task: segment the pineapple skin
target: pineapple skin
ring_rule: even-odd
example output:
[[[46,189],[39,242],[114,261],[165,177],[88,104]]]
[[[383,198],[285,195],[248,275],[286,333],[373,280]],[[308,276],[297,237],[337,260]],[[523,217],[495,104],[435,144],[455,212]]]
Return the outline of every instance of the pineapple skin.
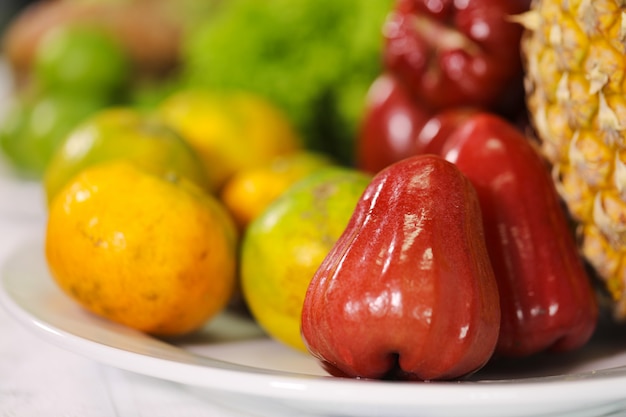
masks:
[[[515,18],[527,28],[522,39],[521,49],[525,70],[526,101],[530,119],[540,143],[541,151],[552,167],[553,180],[571,216],[576,223],[581,254],[594,270],[610,296],[610,306],[616,321],[626,321],[626,0],[534,0],[529,12]]]

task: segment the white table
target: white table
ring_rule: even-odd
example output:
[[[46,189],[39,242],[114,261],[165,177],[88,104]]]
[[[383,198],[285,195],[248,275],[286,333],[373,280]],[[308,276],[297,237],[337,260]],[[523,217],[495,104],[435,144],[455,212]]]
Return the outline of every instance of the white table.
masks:
[[[189,417],[231,417],[235,415],[206,402],[177,384],[123,371],[103,365],[52,345],[19,325],[4,309],[0,307],[0,417],[40,417],[44,416],[109,417],[141,416],[160,417],[180,416]],[[45,225],[45,209],[39,183],[20,180],[11,175],[4,161],[0,160],[0,265],[15,250],[27,242],[43,236]]]

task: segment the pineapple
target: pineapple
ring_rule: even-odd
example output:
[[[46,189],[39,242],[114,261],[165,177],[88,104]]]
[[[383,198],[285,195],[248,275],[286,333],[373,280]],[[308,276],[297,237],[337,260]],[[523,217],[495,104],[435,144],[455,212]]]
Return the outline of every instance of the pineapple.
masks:
[[[626,0],[534,0],[529,12],[516,18],[527,28],[521,42],[526,75],[525,84],[529,115],[541,145],[542,152],[552,167],[554,181],[572,217],[577,223],[582,255],[594,269],[612,299],[613,316],[620,321],[626,321]]]

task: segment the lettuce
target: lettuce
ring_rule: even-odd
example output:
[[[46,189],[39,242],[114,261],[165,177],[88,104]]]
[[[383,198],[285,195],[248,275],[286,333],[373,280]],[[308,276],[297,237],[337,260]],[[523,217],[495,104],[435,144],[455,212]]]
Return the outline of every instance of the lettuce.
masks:
[[[392,6],[393,0],[224,0],[219,9],[188,31],[183,47],[183,82],[185,86],[219,89],[243,89],[264,95],[284,110],[312,149],[326,152],[347,163],[352,162],[355,141],[363,111],[365,96],[370,85],[381,71],[382,30],[384,21]]]

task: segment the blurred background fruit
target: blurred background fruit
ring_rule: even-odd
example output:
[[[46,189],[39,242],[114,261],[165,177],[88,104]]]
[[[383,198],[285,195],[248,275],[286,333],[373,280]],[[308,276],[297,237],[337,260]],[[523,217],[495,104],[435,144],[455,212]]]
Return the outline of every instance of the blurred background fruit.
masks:
[[[402,82],[395,76],[385,72],[375,79],[368,91],[365,102],[363,120],[358,133],[355,148],[355,166],[368,172],[375,173],[392,163],[417,153],[416,139],[420,131],[431,115],[432,111],[419,103]]]
[[[18,173],[25,177],[39,179],[45,170],[50,159],[58,146],[75,126],[93,113],[105,107],[108,103],[96,96],[92,97],[86,96],[79,99],[73,96],[62,93],[56,93],[34,97],[18,97],[12,103],[0,126],[0,148],[8,161]]]
[[[321,169],[298,181],[267,207],[265,211],[250,224],[243,238],[240,263],[242,293],[253,316],[263,329],[272,337],[286,345],[302,351],[306,350],[300,335],[300,316],[305,294],[310,280],[322,261],[345,228],[361,195],[371,180],[370,176],[354,169],[342,167],[329,167]]]
[[[14,86],[12,110],[1,119],[0,130],[2,149],[8,160],[22,176],[40,179],[57,147],[74,127],[96,111],[122,101],[128,85],[130,70],[129,59],[120,43],[107,32],[94,26],[68,25],[51,28],[42,35],[38,43],[33,46],[32,62],[27,74],[14,72],[15,79],[28,80]]]
[[[68,0],[51,0],[49,1],[35,1],[9,22],[3,35],[2,44],[3,53],[15,73],[20,84],[27,83],[33,67],[34,57],[41,41],[49,32],[64,26],[78,24],[89,27],[102,29],[116,38],[123,46],[132,62],[133,77],[160,77],[172,71],[179,62],[179,48],[183,32],[182,26],[184,21],[180,15],[171,9],[167,0],[142,1],[128,0],[106,0],[90,1]],[[176,2],[182,4],[188,2]]]
[[[114,95],[121,95],[128,86],[130,79],[130,60],[122,44],[109,33],[100,28],[80,25],[67,25],[50,30],[42,39],[35,50],[33,60],[33,78],[44,91],[62,91],[68,94],[93,95],[114,99]]]
[[[235,286],[236,254],[237,238],[233,222],[219,201],[183,178],[162,178],[148,174],[127,162],[112,162],[88,168],[72,180],[53,200],[49,213],[46,234],[46,258],[55,282],[71,297],[91,312],[138,330],[160,336],[176,336],[194,331],[227,306]]]
[[[181,134],[197,152],[203,161],[209,178],[215,189],[219,190],[231,176],[242,170],[266,164],[277,156],[292,153],[302,148],[302,141],[285,115],[272,103],[253,93],[241,92],[217,93],[213,91],[196,89],[177,91],[162,102],[157,111],[158,115],[170,126]]]
[[[186,24],[192,21],[192,10],[210,10],[217,1],[198,2],[194,0],[182,0],[174,6],[167,0],[103,0],[91,1],[69,0],[34,1],[3,26],[2,39],[2,57],[10,68],[14,106],[18,109],[0,118],[0,127],[4,137],[3,153],[19,174],[39,180],[49,155],[58,143],[62,130],[66,132],[95,110],[105,107],[125,105],[151,108],[171,90],[180,61],[180,48]],[[39,102],[58,102],[60,94],[63,98],[58,109],[46,112],[47,119],[38,120],[39,112],[30,111]],[[28,125],[29,113],[35,113],[38,134],[18,133],[16,126]],[[56,126],[54,131],[44,135],[41,131],[52,125]],[[53,113],[58,114],[59,120],[50,121]],[[70,118],[67,114],[76,114],[82,117]],[[90,105],[99,100],[99,106]]]
[[[520,45],[523,28],[514,18],[530,8],[530,0],[475,0],[462,2],[418,0],[398,0],[394,4],[383,25],[382,71],[370,87],[359,128],[355,145],[356,166],[369,172],[376,172],[392,163],[424,151],[435,152],[438,145],[467,114],[477,110],[493,112],[513,122],[522,130],[527,127]]]
[[[45,171],[43,183],[47,199],[50,202],[63,186],[84,169],[93,165],[111,160],[124,159],[152,174],[171,177],[183,177],[209,192],[210,186],[200,159],[190,146],[177,133],[153,116],[144,114],[135,109],[118,107],[104,109],[97,112],[75,127],[59,145]]]
[[[459,106],[475,106],[509,116],[520,111],[523,107],[522,69],[520,51],[521,26],[509,18],[528,10],[530,0],[476,0],[460,2],[452,1],[397,0],[384,26],[385,45],[383,55],[385,68],[400,79],[423,105],[435,110]]]
[[[292,154],[276,157],[268,163],[257,167],[242,170],[233,175],[226,183],[220,193],[220,198],[232,215],[241,230],[245,230],[248,225],[265,210],[268,205],[288,189],[292,184],[316,171],[335,163],[327,155],[306,150],[302,150]]]

